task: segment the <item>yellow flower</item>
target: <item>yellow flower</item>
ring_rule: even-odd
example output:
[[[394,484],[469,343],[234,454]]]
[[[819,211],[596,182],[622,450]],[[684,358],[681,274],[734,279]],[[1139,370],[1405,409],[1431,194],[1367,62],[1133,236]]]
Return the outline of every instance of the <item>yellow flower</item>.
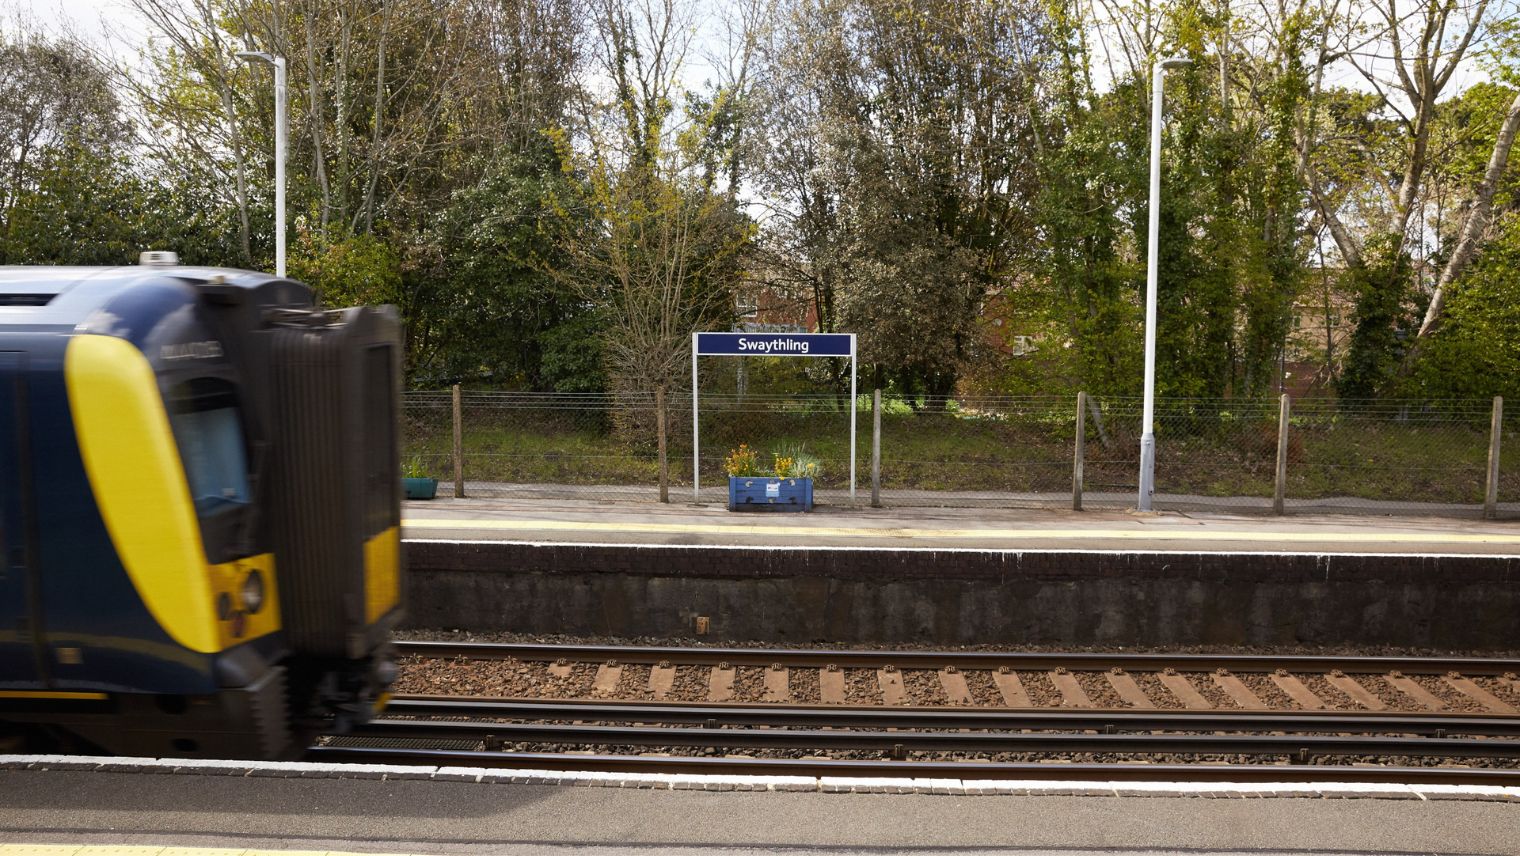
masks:
[[[775,474],[777,478],[787,478],[791,476],[792,467],[794,462],[792,457],[785,457],[775,454],[774,465]]]
[[[724,468],[731,477],[762,475],[756,455],[746,444],[741,444],[737,450],[732,450],[725,460]]]

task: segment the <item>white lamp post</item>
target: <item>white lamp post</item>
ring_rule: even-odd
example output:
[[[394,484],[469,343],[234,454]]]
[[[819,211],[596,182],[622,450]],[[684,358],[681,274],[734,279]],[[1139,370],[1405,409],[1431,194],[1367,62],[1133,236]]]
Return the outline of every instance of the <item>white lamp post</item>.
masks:
[[[287,120],[287,89],[286,62],[284,58],[260,51],[240,51],[235,55],[247,61],[257,60],[271,63],[274,68],[275,100],[275,213],[276,275],[282,277],[286,275],[285,175]]]
[[[1144,395],[1138,501],[1137,508],[1141,511],[1151,511],[1154,488],[1155,442],[1153,430],[1154,406],[1158,246],[1161,162],[1160,158],[1164,75],[1167,69],[1184,67],[1191,64],[1191,60],[1184,58],[1168,58],[1160,61],[1153,72],[1153,95],[1151,131],[1149,220],[1148,241],[1148,269],[1145,314],[1144,375]]]

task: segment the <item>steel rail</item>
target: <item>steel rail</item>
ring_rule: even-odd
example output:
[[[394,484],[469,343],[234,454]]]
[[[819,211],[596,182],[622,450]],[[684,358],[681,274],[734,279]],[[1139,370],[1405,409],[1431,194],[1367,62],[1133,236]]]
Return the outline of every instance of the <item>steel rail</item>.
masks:
[[[1393,737],[1251,734],[1092,734],[971,731],[883,731],[587,725],[378,720],[356,728],[348,737],[410,740],[476,739],[497,745],[513,743],[853,751],[1069,754],[1074,753],[1317,756],[1399,756],[1520,759],[1520,741],[1482,738]]]
[[[1327,673],[1336,670],[1351,674],[1384,674],[1395,671],[1419,675],[1440,675],[1455,671],[1464,675],[1493,676],[1520,672],[1520,660],[1503,658],[1346,656],[1330,655],[1232,655],[1165,653],[943,651],[917,650],[856,650],[583,645],[533,643],[411,642],[396,642],[397,654],[427,658],[514,659],[534,661],[605,662],[648,664],[767,666],[774,664],[803,667],[880,668],[890,665],[902,669],[937,670],[949,666],[969,670],[990,670],[1002,667],[1023,671],[1045,671],[1063,667],[1072,671],[1105,671],[1112,669],[1155,671],[1173,668],[1180,672],[1212,672],[1220,669],[1243,673],[1269,673],[1278,670]]]
[[[997,729],[1001,730],[1178,731],[1257,731],[1413,734],[1434,737],[1456,734],[1520,738],[1520,716],[1428,713],[1306,711],[1284,712],[1248,711],[1029,709],[904,708],[868,706],[684,703],[622,701],[616,702],[399,696],[387,703],[384,716],[465,716],[476,718],[687,724],[736,726]]]
[[[978,762],[737,758],[502,752],[398,748],[312,747],[306,760],[339,763],[376,763],[484,767],[516,771],[539,770],[628,773],[658,773],[890,777],[983,780],[1232,782],[1237,783],[1270,782],[1314,783],[1319,782],[1380,783],[1419,785],[1442,784],[1520,786],[1520,770],[1453,767],[1406,767],[1335,765],[1094,763]]]

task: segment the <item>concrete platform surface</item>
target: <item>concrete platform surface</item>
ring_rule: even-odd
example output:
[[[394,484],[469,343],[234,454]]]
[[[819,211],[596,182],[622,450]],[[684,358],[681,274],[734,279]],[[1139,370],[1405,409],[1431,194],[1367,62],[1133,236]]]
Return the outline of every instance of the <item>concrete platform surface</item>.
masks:
[[[339,779],[82,771],[4,770],[0,780],[0,856],[225,856],[246,851],[367,852],[430,854],[829,853],[1208,854],[1515,854],[1520,835],[1520,804],[1512,800],[1253,798],[1222,792],[1210,798],[1196,796],[982,795],[673,790],[403,779]],[[192,853],[167,847],[226,848],[230,853]],[[62,845],[64,850],[33,850],[31,845]]]
[[[1094,511],[1079,512],[1024,509],[823,507],[811,513],[730,513],[721,505],[666,504],[587,500],[501,499],[440,499],[405,502],[403,508],[403,537],[410,540],[513,541],[779,547],[884,547],[937,549],[1098,550],[1186,552],[1335,553],[1381,553],[1473,555],[1520,555],[1520,527],[1513,523],[1448,518],[1341,515],[1279,517],[1209,513]]]

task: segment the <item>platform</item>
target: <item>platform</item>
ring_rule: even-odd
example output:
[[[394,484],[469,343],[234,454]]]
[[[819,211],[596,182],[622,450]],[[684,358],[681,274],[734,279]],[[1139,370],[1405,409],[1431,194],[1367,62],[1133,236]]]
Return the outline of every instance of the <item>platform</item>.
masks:
[[[232,762],[169,762],[141,771],[119,762],[106,769],[16,769],[0,757],[0,856],[229,856],[277,851],[434,854],[821,853],[832,854],[1017,853],[1023,856],[1132,853],[1253,854],[1512,854],[1520,833],[1520,794],[1509,788],[1345,784],[1180,785],[1173,783],[963,783],[951,780],[871,780],[765,781],[755,777],[677,777],[667,781],[605,778],[608,774],[539,774],[454,768],[367,768],[340,772]],[[164,848],[222,848],[217,853]]]
[[[1342,646],[1484,651],[1513,650],[1520,632],[1520,529],[1512,524],[1427,518],[1261,517],[1159,513],[941,509],[825,509],[808,515],[737,514],[720,507],[576,501],[445,499],[407,503],[403,511],[409,619],[415,629],[678,638],[707,633],[712,641],[742,641],[961,645]]]
[[[1209,513],[1042,510],[1038,509],[821,507],[808,514],[729,513],[722,505],[666,504],[607,500],[440,499],[405,502],[403,508],[403,537],[410,540],[693,545],[697,546],[955,548],[1047,551],[1054,550],[1102,550],[1225,553],[1396,553],[1434,555],[1520,555],[1520,527],[1513,523],[1446,518],[1343,515],[1273,517]]]

